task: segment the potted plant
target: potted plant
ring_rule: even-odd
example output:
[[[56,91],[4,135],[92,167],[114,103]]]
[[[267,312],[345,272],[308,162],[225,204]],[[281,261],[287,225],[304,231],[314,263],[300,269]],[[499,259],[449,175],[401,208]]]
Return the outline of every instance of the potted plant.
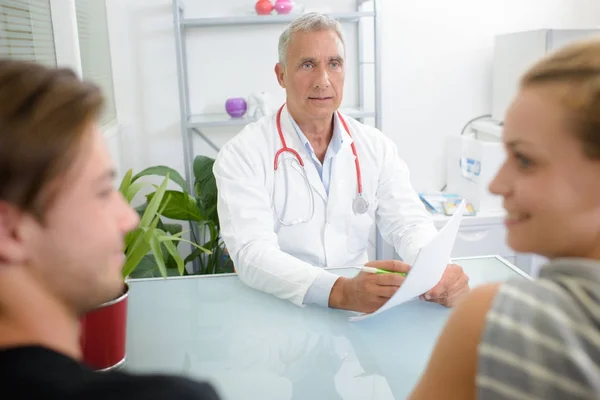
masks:
[[[197,155],[194,160],[193,165],[194,179],[195,177],[194,187],[196,202],[201,213],[204,217],[204,221],[199,226],[199,236],[207,241],[197,241],[197,243],[202,243],[203,247],[210,250],[210,253],[204,253],[195,249],[191,256],[198,258],[199,269],[199,273],[204,274],[229,273],[234,271],[234,266],[223,241],[220,232],[220,225],[217,210],[217,204],[218,192],[215,178],[213,173],[214,159],[203,155]]]
[[[177,248],[177,242],[184,241],[195,246],[198,251],[205,252],[209,251],[181,237],[183,233],[181,227],[165,224],[161,219],[162,214],[171,202],[170,193],[166,190],[170,179],[181,179],[180,175],[169,167],[150,167],[132,177],[131,169],[126,173],[119,187],[120,192],[130,204],[138,192],[148,184],[137,180],[146,175],[164,175],[162,183],[147,198],[147,202],[137,209],[141,215],[140,222],[136,229],[128,233],[125,238],[125,260],[122,270],[124,281],[124,289],[120,296],[97,307],[81,318],[81,345],[84,363],[97,370],[108,370],[116,368],[124,363],[126,356],[125,344],[126,340],[127,302],[129,291],[128,279],[140,267],[158,271],[162,277],[168,277],[167,261],[174,264],[179,275],[183,275],[185,271],[185,262]]]
[[[193,250],[184,260],[185,265],[191,262],[195,263],[194,270],[190,271],[184,269],[183,274],[213,274],[234,272],[234,267],[220,234],[220,228],[217,210],[217,188],[213,172],[214,159],[206,156],[199,155],[194,160],[193,168],[194,172],[194,194],[189,194],[186,189],[186,181],[175,171],[169,177],[182,190],[167,190],[160,206],[163,217],[178,221],[185,221],[195,228],[191,230],[191,237],[196,246]],[[131,276],[136,278],[161,276],[162,273],[149,257],[147,257]],[[174,261],[167,256],[166,269],[168,275],[172,274],[176,266]],[[156,194],[151,192],[147,197],[148,203]],[[178,225],[171,225],[174,233]]]

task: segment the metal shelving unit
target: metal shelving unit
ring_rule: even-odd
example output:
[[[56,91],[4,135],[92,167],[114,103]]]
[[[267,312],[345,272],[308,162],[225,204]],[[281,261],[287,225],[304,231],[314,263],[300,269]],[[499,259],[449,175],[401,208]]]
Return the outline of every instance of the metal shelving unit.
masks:
[[[187,126],[190,128],[197,128],[199,129],[204,128],[226,126],[244,126],[248,123],[256,121],[256,119],[247,117],[235,118],[230,117],[227,113],[216,113],[214,114],[194,114],[187,117]],[[357,119],[360,119],[372,117],[376,117],[377,113],[375,111],[371,110],[352,108],[345,108],[341,107],[340,111],[345,114]]]
[[[181,24],[185,26],[198,27],[221,26],[259,25],[289,23],[298,15],[296,14],[289,14],[287,15],[274,15],[262,16],[258,15],[254,16],[226,17],[202,18],[181,18]],[[368,12],[356,11],[358,12],[338,13],[329,13],[330,16],[342,22],[355,22],[362,17],[371,17],[375,16],[375,12]]]
[[[211,114],[194,114],[190,108],[186,43],[185,33],[190,29],[231,26],[263,25],[268,24],[289,24],[298,14],[280,15],[252,15],[221,17],[186,18],[182,0],[173,0],[173,9],[176,51],[180,101],[181,132],[183,141],[183,149],[185,169],[185,176],[189,191],[193,192],[194,179],[192,170],[193,154],[193,139],[194,135],[201,137],[215,152],[220,150],[206,136],[201,130],[208,128],[232,126],[242,127],[256,120],[251,118],[233,118],[225,113]],[[356,11],[327,14],[343,23],[352,23],[358,26],[357,32],[358,92],[358,104],[353,107],[342,107],[340,111],[362,122],[366,118],[375,118],[375,127],[381,129],[382,124],[381,109],[381,24],[377,0],[372,0],[373,6],[373,11],[360,11],[360,7],[367,0],[356,0]],[[365,18],[372,18],[374,31],[373,62],[366,62],[363,51],[363,27],[359,22]],[[363,66],[374,63],[374,109],[365,108],[365,87]],[[377,259],[380,259],[383,252],[383,241],[378,232],[376,246]]]

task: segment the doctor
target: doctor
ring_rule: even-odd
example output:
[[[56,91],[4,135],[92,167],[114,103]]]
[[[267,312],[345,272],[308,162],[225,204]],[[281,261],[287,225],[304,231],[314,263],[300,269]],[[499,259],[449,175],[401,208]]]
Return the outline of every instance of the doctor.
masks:
[[[394,143],[377,129],[365,125],[337,111],[342,100],[345,75],[345,49],[340,23],[319,13],[307,13],[294,20],[281,35],[279,41],[279,63],[274,67],[278,82],[286,90],[286,101],[276,113],[248,125],[222,148],[213,167],[218,189],[218,209],[222,236],[241,280],[249,286],[301,306],[312,303],[327,307],[367,312],[376,310],[395,293],[404,278],[397,274],[375,274],[362,272],[353,278],[340,277],[322,268],[333,266],[354,266],[367,264],[367,248],[370,234],[376,222],[385,240],[393,245],[406,263],[392,260],[371,262],[367,265],[406,273],[420,250],[437,232],[427,212],[410,184],[407,166],[399,157]],[[459,265],[449,265],[441,281],[421,298],[450,307],[469,290],[468,279]]]

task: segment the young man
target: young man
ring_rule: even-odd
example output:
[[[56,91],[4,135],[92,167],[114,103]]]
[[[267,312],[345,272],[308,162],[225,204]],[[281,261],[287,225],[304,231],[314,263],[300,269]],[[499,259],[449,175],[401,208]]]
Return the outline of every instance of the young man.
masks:
[[[95,122],[102,105],[101,94],[97,88],[81,81],[70,71],[16,61],[0,60],[0,386],[5,394],[14,392],[19,399],[218,399],[217,394],[209,385],[169,376],[136,376],[118,372],[96,373],[80,363],[78,318],[93,307],[118,295],[123,287],[122,268],[124,235],[138,224],[138,218],[113,185],[114,171],[103,137]]]

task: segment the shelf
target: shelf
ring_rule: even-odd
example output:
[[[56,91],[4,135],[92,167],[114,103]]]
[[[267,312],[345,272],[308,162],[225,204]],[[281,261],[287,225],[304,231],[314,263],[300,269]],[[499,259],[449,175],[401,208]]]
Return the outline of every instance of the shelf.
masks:
[[[274,24],[289,23],[302,14],[296,13],[284,15],[252,15],[233,17],[220,17],[192,18],[182,19],[180,24],[185,27],[199,27],[253,25]],[[351,22],[356,21],[360,18],[365,17],[374,17],[375,13],[371,11],[363,12],[331,13],[327,14],[341,22]]]
[[[187,124],[188,129],[193,128],[206,128],[215,127],[238,126],[243,126],[256,121],[256,119],[243,117],[237,118],[233,118],[225,113],[217,113],[215,114],[203,114],[193,115],[188,119]],[[340,108],[340,112],[356,119],[361,118],[369,118],[377,116],[375,112],[376,111],[353,108]]]
[[[506,212],[503,210],[488,210],[478,211],[477,214],[473,216],[465,215],[461,222],[461,227],[469,226],[490,225],[503,225]],[[431,214],[433,220],[437,227],[440,228],[452,218],[449,216],[438,214]]]

